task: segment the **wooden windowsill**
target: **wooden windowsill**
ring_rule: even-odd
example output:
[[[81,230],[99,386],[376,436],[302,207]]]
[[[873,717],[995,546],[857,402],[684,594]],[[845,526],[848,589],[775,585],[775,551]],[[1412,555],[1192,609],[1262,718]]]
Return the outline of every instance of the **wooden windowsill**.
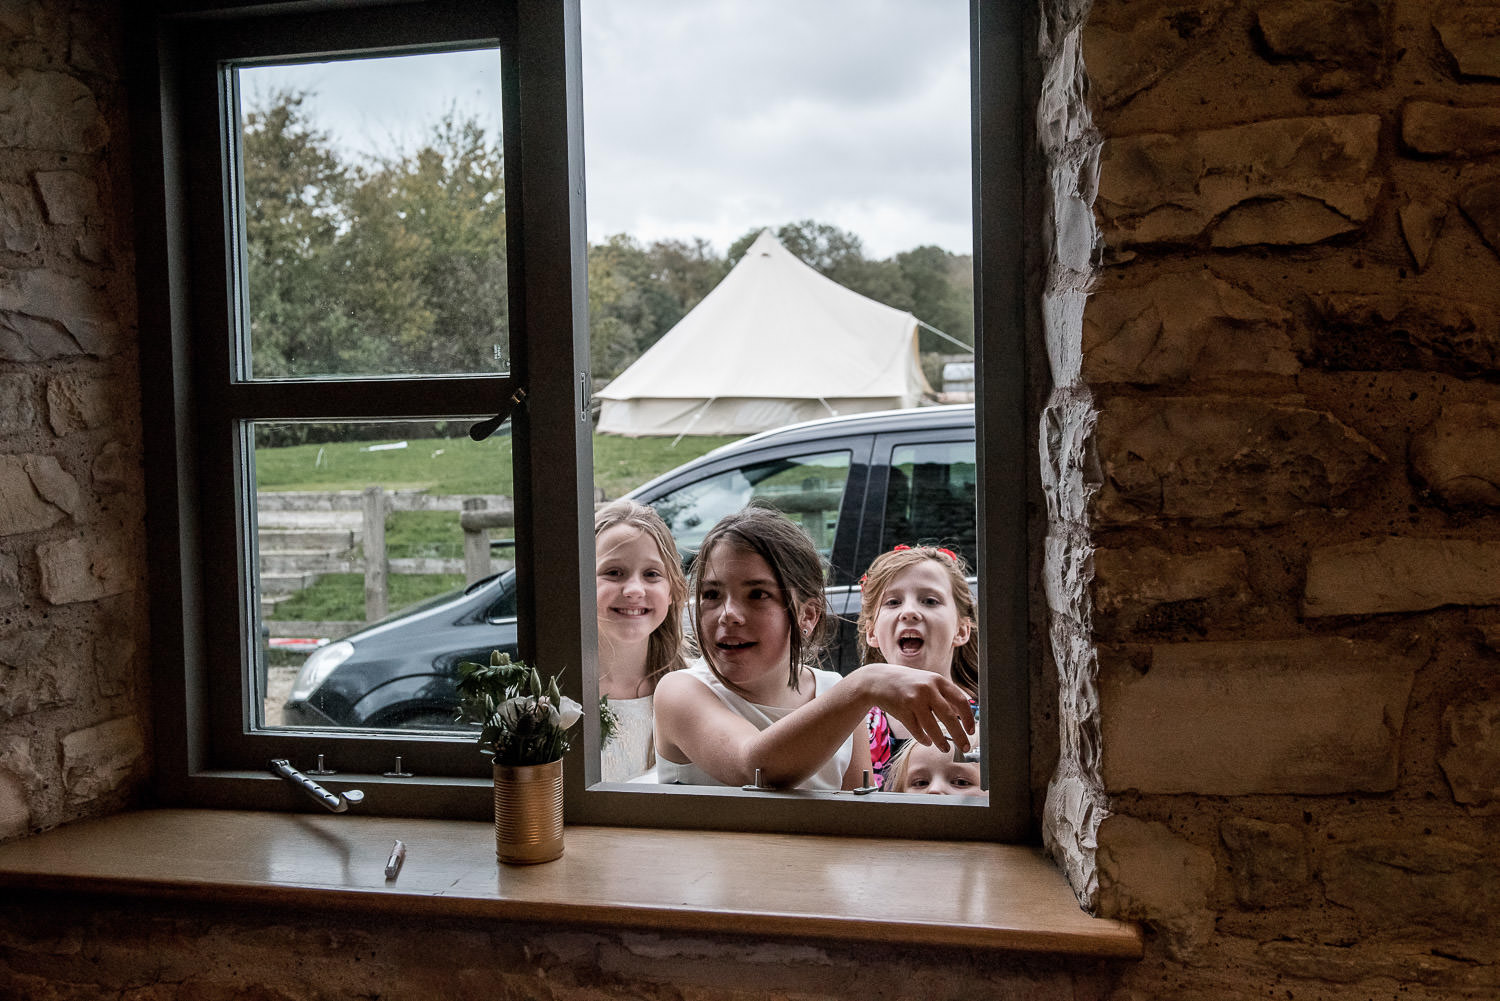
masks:
[[[494,828],[484,823],[399,818],[172,809],[124,813],[0,845],[0,887],[367,911],[648,929],[942,945],[1097,957],[1140,958],[1143,948],[1140,930],[1130,923],[1091,918],[1080,909],[1059,871],[1037,850],[1013,845],[573,826],[566,829],[564,857],[540,866],[503,866],[494,859]],[[397,879],[386,881],[382,871],[394,839],[405,841],[409,852]]]

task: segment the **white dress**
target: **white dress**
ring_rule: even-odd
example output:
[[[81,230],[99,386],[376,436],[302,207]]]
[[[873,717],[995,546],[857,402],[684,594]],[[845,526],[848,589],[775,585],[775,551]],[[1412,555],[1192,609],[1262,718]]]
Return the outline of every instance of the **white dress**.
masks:
[[[609,699],[609,706],[616,716],[618,728],[614,738],[604,745],[601,752],[601,777],[605,782],[624,782],[635,778],[650,769],[654,761],[654,728],[653,695],[631,699]]]
[[[701,657],[683,670],[704,684],[732,711],[762,730],[793,712],[794,708],[770,707],[752,703],[731,691],[715,676]],[[836,791],[842,788],[844,776],[853,757],[853,736],[852,732],[835,754],[812,775],[794,788],[819,791]],[[707,785],[721,786],[725,785],[691,763],[679,764],[657,757],[657,781],[666,784]],[[814,697],[824,694],[842,678],[836,672],[812,669],[816,682]]]

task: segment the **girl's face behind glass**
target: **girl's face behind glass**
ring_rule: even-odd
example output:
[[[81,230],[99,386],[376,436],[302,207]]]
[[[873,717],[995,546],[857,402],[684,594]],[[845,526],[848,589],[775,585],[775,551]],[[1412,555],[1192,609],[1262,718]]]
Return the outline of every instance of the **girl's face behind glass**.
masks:
[[[670,607],[670,583],[657,545],[645,531],[630,525],[616,525],[596,537],[596,593],[598,628],[601,642],[624,646],[643,644],[664,621]]]
[[[974,796],[985,795],[981,785],[980,765],[976,762],[953,762],[951,752],[945,752],[931,746],[917,745],[912,747],[907,763],[904,792],[921,794]]]
[[[950,572],[933,560],[924,559],[892,577],[881,594],[875,617],[867,632],[866,645],[878,649],[884,662],[931,671],[950,677],[954,650],[968,641],[971,626],[960,619],[954,597]]]
[[[757,554],[722,543],[712,551],[703,571],[699,597],[700,644],[712,651],[712,662],[722,680],[755,703],[775,704],[775,697],[787,688],[792,624],[786,610],[782,592],[768,563]]]

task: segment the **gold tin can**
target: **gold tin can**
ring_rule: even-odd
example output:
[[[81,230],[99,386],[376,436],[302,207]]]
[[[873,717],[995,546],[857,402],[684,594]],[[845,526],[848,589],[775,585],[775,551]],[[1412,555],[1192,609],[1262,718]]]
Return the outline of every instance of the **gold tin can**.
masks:
[[[495,825],[498,861],[510,864],[533,864],[551,861],[563,855],[563,763],[561,759],[546,764],[529,766],[493,765]]]

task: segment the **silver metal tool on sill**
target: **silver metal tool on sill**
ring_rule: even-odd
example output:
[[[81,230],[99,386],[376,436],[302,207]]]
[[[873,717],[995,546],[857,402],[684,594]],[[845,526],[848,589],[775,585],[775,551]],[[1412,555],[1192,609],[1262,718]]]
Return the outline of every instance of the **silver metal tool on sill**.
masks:
[[[342,794],[335,794],[292,766],[289,759],[273,759],[268,766],[272,774],[285,779],[328,810],[337,813],[346,812],[351,805],[356,805],[362,802],[364,795],[361,790],[349,790]]]

